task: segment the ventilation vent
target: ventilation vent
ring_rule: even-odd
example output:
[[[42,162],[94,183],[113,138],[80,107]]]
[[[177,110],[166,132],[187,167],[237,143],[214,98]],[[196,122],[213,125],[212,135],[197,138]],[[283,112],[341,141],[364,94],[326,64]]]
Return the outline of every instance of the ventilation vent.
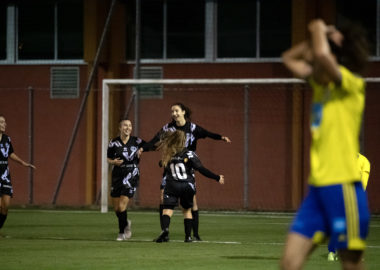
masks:
[[[162,99],[163,97],[163,89],[162,85],[138,85],[137,88],[139,91],[139,97],[142,99]],[[162,67],[141,67],[140,70],[140,78],[143,79],[161,79],[163,78],[163,74]]]
[[[79,67],[51,67],[51,90],[50,94],[51,98],[55,99],[55,98],[59,99],[79,98]]]

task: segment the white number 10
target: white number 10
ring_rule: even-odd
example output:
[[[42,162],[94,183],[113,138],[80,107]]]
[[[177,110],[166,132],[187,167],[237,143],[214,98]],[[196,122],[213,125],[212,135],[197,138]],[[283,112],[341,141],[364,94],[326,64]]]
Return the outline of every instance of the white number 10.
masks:
[[[183,163],[179,163],[175,164],[171,163],[170,166],[172,175],[174,179],[178,179],[182,180],[187,179],[186,169],[184,164]]]

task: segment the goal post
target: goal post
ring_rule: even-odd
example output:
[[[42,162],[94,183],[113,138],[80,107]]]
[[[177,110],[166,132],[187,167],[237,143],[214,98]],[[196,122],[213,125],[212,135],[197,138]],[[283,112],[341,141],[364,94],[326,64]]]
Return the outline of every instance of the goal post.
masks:
[[[243,181],[244,185],[243,200],[243,207],[246,208],[249,203],[249,167],[253,164],[249,157],[249,140],[250,110],[254,109],[250,107],[249,98],[249,87],[253,88],[257,85],[297,85],[304,84],[303,80],[288,78],[260,78],[258,79],[104,79],[102,85],[102,115],[101,164],[101,212],[104,213],[108,212],[108,199],[109,193],[108,188],[109,184],[109,165],[107,162],[107,149],[110,139],[109,128],[110,118],[109,120],[110,98],[110,86],[127,86],[131,87],[141,85],[146,85],[179,86],[196,88],[197,86],[218,85],[239,85],[244,88],[242,98],[244,101],[242,104],[243,125],[242,148],[244,153],[241,153],[243,157]],[[366,78],[366,83],[380,83],[380,78]]]

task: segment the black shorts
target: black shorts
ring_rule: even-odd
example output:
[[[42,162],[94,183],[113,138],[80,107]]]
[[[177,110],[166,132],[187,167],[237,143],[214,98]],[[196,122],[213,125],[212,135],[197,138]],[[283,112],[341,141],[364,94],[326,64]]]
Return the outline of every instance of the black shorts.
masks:
[[[8,196],[13,197],[13,188],[11,183],[7,183],[5,184],[1,183],[0,186],[0,197],[2,197],[2,195],[10,195]]]
[[[161,179],[160,190],[163,190],[165,188],[166,184],[166,176],[163,176],[162,181]],[[196,183],[192,184],[194,185],[194,196],[196,193]]]
[[[164,190],[164,196],[163,202],[165,210],[166,209],[174,209],[174,207],[178,205],[178,200],[180,201],[180,205],[185,209],[188,209],[193,207],[193,199],[195,192],[195,187],[194,183],[187,182],[173,181],[167,181]]]
[[[139,172],[138,168],[135,168],[135,169],[127,171],[125,175],[122,176],[118,175],[113,175],[112,178],[111,193],[111,197],[115,197],[126,196],[131,199],[134,195],[139,182]]]
[[[6,171],[0,171],[0,197],[3,195],[8,195],[12,197],[13,197],[13,187],[11,181],[10,175],[9,173],[9,169],[6,169]]]

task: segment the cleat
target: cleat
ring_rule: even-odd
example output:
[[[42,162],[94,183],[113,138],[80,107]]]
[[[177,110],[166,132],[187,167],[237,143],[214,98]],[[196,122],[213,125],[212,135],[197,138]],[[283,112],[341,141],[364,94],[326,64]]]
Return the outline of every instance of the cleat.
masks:
[[[128,224],[125,228],[124,230],[124,234],[126,239],[130,239],[132,235],[131,226],[131,220],[127,220]]]
[[[329,252],[328,255],[327,260],[329,261],[333,261],[338,260],[338,259],[337,255],[333,252]]]
[[[169,242],[169,232],[167,231],[162,231],[160,235],[158,236],[159,237],[155,239],[154,242],[159,243],[165,242]]]
[[[202,241],[202,240],[199,235],[194,235],[193,237],[194,241]]]
[[[116,241],[123,241],[127,240],[126,236],[124,235],[126,234],[120,233],[119,233],[116,239]]]
[[[185,238],[184,242],[193,242],[193,239],[189,236],[190,237],[185,237]]]

